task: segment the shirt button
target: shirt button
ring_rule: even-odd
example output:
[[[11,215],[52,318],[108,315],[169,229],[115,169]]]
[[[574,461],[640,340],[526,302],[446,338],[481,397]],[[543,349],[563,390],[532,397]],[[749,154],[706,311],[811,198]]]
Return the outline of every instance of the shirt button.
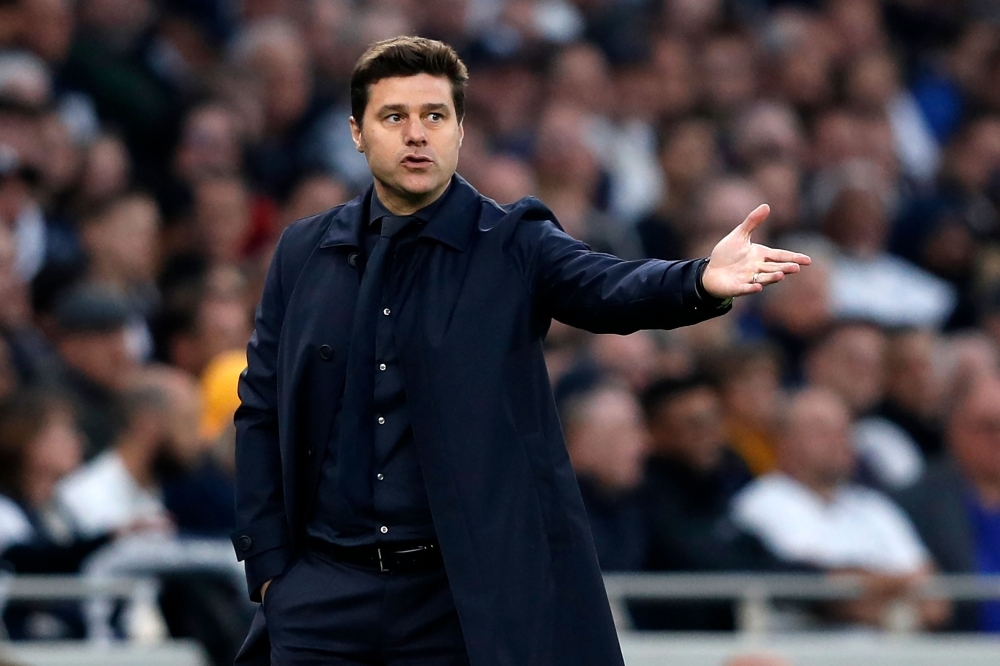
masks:
[[[382,526],[380,529],[380,530],[382,534],[386,534],[388,531],[388,527],[386,526]]]
[[[378,473],[377,476],[377,480],[381,481],[384,480],[384,474],[380,473]]]
[[[384,372],[387,368],[386,364],[383,363],[379,365],[379,369]]]
[[[389,308],[385,308],[382,313],[386,316],[390,315],[391,312]]]
[[[378,423],[381,425],[385,423],[385,418],[380,416],[379,418],[378,416]]]

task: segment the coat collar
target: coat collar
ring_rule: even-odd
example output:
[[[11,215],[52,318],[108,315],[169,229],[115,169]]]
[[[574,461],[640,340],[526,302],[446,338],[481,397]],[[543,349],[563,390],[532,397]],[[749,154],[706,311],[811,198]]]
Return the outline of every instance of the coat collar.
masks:
[[[462,252],[467,249],[478,218],[477,213],[481,198],[478,192],[463,178],[456,174],[453,178],[446,201],[419,233],[419,237],[430,238]],[[335,212],[332,220],[320,243],[321,248],[340,246],[360,247],[361,232],[367,219],[367,204],[374,188],[372,184],[362,194],[348,202]]]

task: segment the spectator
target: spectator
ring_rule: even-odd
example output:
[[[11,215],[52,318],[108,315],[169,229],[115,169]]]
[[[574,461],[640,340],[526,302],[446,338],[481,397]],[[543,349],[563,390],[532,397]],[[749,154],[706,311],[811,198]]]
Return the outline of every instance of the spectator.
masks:
[[[786,560],[810,563],[822,569],[860,571],[903,591],[933,573],[933,561],[906,515],[884,495],[849,482],[855,459],[850,441],[850,417],[846,406],[833,392],[808,388],[794,397],[789,405],[787,421],[778,449],[778,471],[755,480],[733,500],[733,518],[740,526],[758,535],[775,555]],[[887,600],[875,597],[845,604],[837,610],[847,620],[871,624],[883,623]],[[929,601],[920,603],[920,622],[925,626],[938,626],[947,619],[948,609],[942,602]]]
[[[244,257],[252,228],[252,213],[250,196],[243,181],[235,175],[220,175],[201,178],[194,186],[193,229],[193,246],[189,249],[205,253],[210,263],[236,263]]]
[[[941,342],[932,331],[915,329],[890,332],[887,337],[886,354],[886,386],[885,397],[876,413],[905,430],[927,460],[934,460],[942,454],[943,442],[943,428],[941,420],[944,395],[944,381],[936,362],[937,351]]]
[[[154,200],[145,194],[136,192],[115,198],[83,219],[81,226],[81,238],[88,257],[88,272],[90,281],[107,287],[132,301],[137,312],[148,315],[157,304],[155,280],[158,257],[157,245],[160,222],[159,210]]]
[[[644,506],[650,531],[649,568],[658,571],[680,571],[781,570],[786,568],[765,549],[759,540],[735,527],[728,515],[729,501],[750,479],[749,469],[726,444],[721,424],[722,406],[717,389],[704,378],[693,377],[689,379],[656,381],[643,393],[642,402],[652,439],[651,454],[646,467]],[[727,603],[693,603],[643,604],[634,608],[637,621],[645,626],[676,629],[727,629],[733,626],[732,609]]]
[[[761,322],[767,339],[779,347],[784,363],[783,383],[789,385],[800,385],[804,379],[804,360],[809,348],[816,344],[833,325],[834,319],[830,308],[828,264],[817,258],[808,272],[803,272],[797,280],[784,282],[763,293],[760,314]]]
[[[71,405],[59,397],[46,395],[40,392],[25,392],[3,402],[0,408],[0,502],[3,516],[0,520],[0,554],[11,547],[41,539],[55,543],[69,541],[73,534],[71,527],[52,504],[57,483],[81,464],[84,443],[76,425]]]
[[[0,403],[0,562],[19,573],[30,574],[75,573],[84,559],[109,541],[110,534],[95,534],[86,539],[76,533],[68,517],[55,502],[55,489],[62,478],[73,471],[81,462],[83,443],[75,422],[71,405],[60,397],[39,392],[23,392]],[[34,603],[13,603],[5,609],[3,621],[8,634],[19,639],[83,638],[83,619],[72,604]]]
[[[991,377],[977,380],[957,399],[948,417],[946,432],[948,456],[932,465],[921,480],[898,493],[898,498],[942,570],[948,573],[1000,574],[1000,379]],[[958,603],[950,629],[962,631],[1000,632],[1000,602],[986,602],[980,604]]]
[[[638,402],[628,390],[612,384],[597,383],[564,397],[561,402],[560,414],[566,438],[568,452],[579,481],[592,530],[600,564],[603,570],[639,570],[645,565],[646,549],[646,532],[637,491],[642,479],[642,470],[648,439]]]
[[[16,374],[14,378],[15,386],[20,383],[41,383],[54,378],[57,364],[48,342],[36,328],[32,319],[32,307],[27,286],[16,270],[16,245],[14,235],[6,225],[0,223],[0,335],[9,354],[9,363]]]
[[[55,347],[64,366],[64,382],[81,418],[81,427],[86,435],[88,457],[100,452],[109,446],[116,437],[120,424],[116,409],[116,398],[132,379],[137,367],[136,360],[138,355],[134,349],[130,349],[129,326],[132,315],[127,302],[112,290],[98,285],[80,285],[69,290],[60,297],[55,309]]]
[[[660,130],[658,157],[667,187],[661,197],[658,208],[637,224],[637,229],[645,256],[663,259],[678,259],[690,256],[690,240],[685,232],[685,224],[694,212],[698,195],[706,182],[721,170],[722,160],[717,144],[717,127],[709,120],[694,118],[680,121]]]
[[[199,293],[194,296],[194,303],[181,302],[163,313],[158,329],[166,359],[172,364],[199,378],[206,366],[217,354],[241,347],[250,336],[250,315],[243,290],[233,293],[213,293],[206,284],[196,289]]]
[[[886,341],[884,333],[875,325],[864,322],[841,321],[833,326],[807,353],[805,364],[805,376],[810,385],[832,391],[847,405],[852,416],[854,444],[864,476],[883,488],[899,488],[913,482],[924,470],[924,461],[917,444],[903,428],[886,418],[876,415],[876,410],[884,398],[886,389]]]
[[[311,60],[300,31],[294,24],[277,18],[255,22],[238,38],[232,49],[234,63],[237,67],[258,74],[262,81],[263,121],[264,139],[249,151],[248,162],[252,184],[278,200],[286,195],[299,176],[309,168],[321,166],[321,156],[309,153],[322,127],[324,105],[315,97],[311,75]]]
[[[953,288],[942,280],[911,264],[886,252],[888,225],[884,204],[876,183],[862,185],[858,179],[864,178],[870,183],[873,176],[862,169],[846,172],[845,177],[856,182],[839,188],[823,216],[823,232],[834,244],[835,253],[832,257],[831,292],[833,311],[839,317],[867,318],[888,326],[942,327],[955,308],[956,296]]]
[[[162,500],[161,475],[165,468],[171,471],[177,467],[173,449],[175,433],[197,427],[198,414],[191,414],[187,404],[178,401],[176,394],[183,392],[169,385],[184,381],[182,372],[174,370],[159,376],[146,371],[123,391],[121,398],[124,426],[115,440],[113,446],[61,483],[58,492],[58,500],[83,534],[96,534],[143,524],[166,526],[169,522]],[[191,394],[196,395],[192,382]]]
[[[717,389],[706,379],[696,376],[689,379],[656,381],[643,393],[642,403],[652,440],[651,454],[646,468],[645,501],[651,527],[650,566],[657,570],[749,570],[770,568],[775,563],[753,538],[732,527],[728,515],[729,500],[751,479],[749,470],[740,458],[727,445],[721,425],[722,405]]]
[[[780,403],[783,397],[780,390],[781,366],[776,348],[766,344],[734,346],[710,360],[709,364],[718,383],[722,400],[726,438],[755,476],[773,471],[775,466],[775,440]]]

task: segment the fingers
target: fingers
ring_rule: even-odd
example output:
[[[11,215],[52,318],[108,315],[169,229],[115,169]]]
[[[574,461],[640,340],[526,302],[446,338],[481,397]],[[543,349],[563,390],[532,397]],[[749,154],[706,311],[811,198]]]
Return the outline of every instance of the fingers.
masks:
[[[784,277],[785,273],[781,271],[771,272],[762,272],[764,271],[756,273],[756,284],[761,285],[769,285],[781,281]]]
[[[794,262],[784,263],[766,261],[759,264],[759,271],[762,273],[773,273],[780,272],[784,274],[791,274],[799,272],[801,268],[799,264]]]
[[[743,234],[749,237],[754,230],[768,217],[771,208],[766,204],[762,204],[753,211],[746,218],[739,227]]]
[[[775,249],[764,246],[758,246],[764,251],[764,260],[770,262],[793,263],[805,266],[811,264],[811,258],[807,255],[780,249]]]
[[[752,294],[757,293],[763,290],[763,283],[759,282],[754,284],[741,284],[738,288],[738,292],[735,296],[743,296]]]
[[[760,272],[756,273],[749,283],[743,283],[738,288],[739,291],[738,296],[753,294],[762,291],[765,286],[781,281],[785,274],[779,271],[777,272]]]

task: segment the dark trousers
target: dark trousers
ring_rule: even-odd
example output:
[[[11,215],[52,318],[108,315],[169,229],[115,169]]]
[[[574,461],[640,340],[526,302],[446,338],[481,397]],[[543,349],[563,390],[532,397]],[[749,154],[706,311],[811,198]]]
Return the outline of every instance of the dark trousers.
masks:
[[[271,666],[289,666],[321,664],[333,666],[468,666],[469,662],[460,625],[444,567],[440,566],[430,571],[407,573],[387,573],[335,561],[322,554],[306,549],[286,572],[272,582],[266,593],[263,608],[271,644]]]

